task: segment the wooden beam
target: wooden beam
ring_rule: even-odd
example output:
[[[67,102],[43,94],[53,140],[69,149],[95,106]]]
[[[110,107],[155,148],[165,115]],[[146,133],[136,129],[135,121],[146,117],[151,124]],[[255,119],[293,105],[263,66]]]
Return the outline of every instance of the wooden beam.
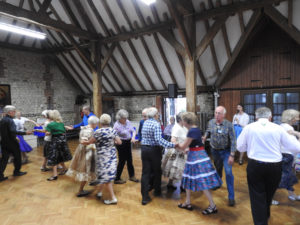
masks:
[[[235,48],[232,54],[232,56],[230,60],[228,60],[228,61],[224,67],[223,70],[217,79],[215,83],[215,84],[219,88],[222,83],[222,82],[227,75],[231,67],[235,61],[244,45],[246,42],[249,36],[253,30],[255,26],[259,20],[261,16],[261,14],[260,10],[256,10],[253,14],[245,29],[245,31],[242,35]]]
[[[53,30],[55,30],[61,32],[68,32],[74,35],[87,39],[93,39],[91,40],[98,39],[98,38],[97,34],[93,34],[88,32],[69,24],[67,24],[63,22],[52,19],[47,16],[46,15],[42,16],[36,12],[31,11],[21,8],[18,7],[2,1],[1,3],[0,1],[0,15],[6,16],[14,19],[23,21],[40,26]]]
[[[4,48],[9,49],[21,51],[31,52],[41,54],[48,54],[49,52],[42,49],[40,49],[29,47],[23,46],[16,44],[9,43],[5,42],[0,42],[0,48]]]
[[[93,100],[94,112],[97,117],[100,117],[102,114],[102,82],[101,65],[100,67],[101,63],[100,51],[101,51],[99,42],[94,42],[92,43],[91,54],[91,59],[96,66],[96,70],[94,70],[92,71],[93,81]]]
[[[196,60],[194,56],[193,60],[190,60],[188,56],[185,57],[186,75],[186,97],[187,111],[196,113],[196,98],[197,94],[196,85],[196,75],[195,66]]]
[[[202,85],[207,86],[207,82],[204,75],[200,65],[199,61],[197,61],[196,66],[197,69],[200,77],[200,79],[202,83]]]
[[[239,21],[241,32],[242,33],[244,33],[245,29],[245,25],[243,17],[243,12],[238,12]]]
[[[225,17],[221,17],[217,18],[213,25],[210,28],[206,34],[202,39],[198,46],[196,48],[196,59],[197,59],[203,54],[207,47],[213,39],[222,26],[225,22],[228,17],[229,16],[223,16]]]
[[[291,28],[293,25],[293,0],[288,0],[288,24]]]
[[[186,53],[185,49],[175,38],[170,32],[171,31],[166,30],[165,31],[161,31],[159,32],[162,37],[164,37],[165,40],[174,48],[176,52],[180,54],[183,58],[184,57]]]
[[[179,31],[180,36],[183,42],[186,52],[190,59],[191,61],[193,57],[192,55],[192,51],[191,47],[189,43],[190,42],[183,22],[179,15],[175,5],[173,1],[169,0],[164,0],[167,5],[170,12],[175,21],[177,27]]]
[[[52,1],[53,0],[44,0],[44,1],[41,6],[38,12],[38,13],[42,14],[46,13],[46,12],[50,5]],[[38,1],[40,0],[36,0]]]
[[[125,92],[124,84],[121,83],[119,78],[118,78],[116,74],[112,68],[108,62],[107,67],[111,74],[113,78],[121,90],[121,91]]]
[[[104,60],[102,62],[101,67],[101,71],[103,71],[112,55],[114,50],[116,46],[116,45],[114,42],[110,47],[105,57],[104,56]]]
[[[264,10],[264,11],[271,19],[274,22],[283,30],[289,34],[291,38],[295,40],[299,45],[300,43],[300,31],[296,28],[294,26],[290,27],[288,24],[288,21],[279,11],[272,7],[266,7]]]
[[[177,0],[175,1],[177,9],[180,13],[180,14],[185,15],[193,14],[194,10],[192,3],[192,1],[181,0]]]

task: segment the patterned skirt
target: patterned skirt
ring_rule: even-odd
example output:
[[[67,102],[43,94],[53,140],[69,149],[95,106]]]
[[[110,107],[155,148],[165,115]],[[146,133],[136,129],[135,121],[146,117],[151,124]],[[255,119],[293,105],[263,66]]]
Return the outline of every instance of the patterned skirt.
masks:
[[[19,140],[19,144],[21,152],[30,152],[32,151],[32,147],[25,141],[22,135],[17,135],[17,137]]]
[[[46,159],[48,156],[48,150],[50,146],[51,141],[44,141],[43,154]]]
[[[201,150],[199,151],[189,151],[187,160],[186,162],[182,180],[182,187],[189,190],[196,191],[208,190],[222,185],[222,181],[212,164],[210,159],[207,154],[205,150]]]
[[[282,161],[282,174],[281,181],[279,185],[279,188],[284,188],[288,190],[293,191],[294,190],[293,185],[297,183],[298,183],[297,177],[296,176],[293,170],[293,166],[294,156],[290,154],[287,154],[283,153],[282,156],[283,156]]]
[[[59,164],[60,163],[68,161],[72,159],[72,156],[68,147],[65,135],[54,135],[56,136],[52,136],[52,139],[49,147],[48,150],[47,164],[50,166],[54,166]]]
[[[65,174],[71,177],[74,177],[76,181],[87,181],[91,180],[95,178],[95,159],[93,150],[87,146],[85,146],[81,144],[79,144],[75,151],[74,155],[67,173]]]
[[[164,176],[175,181],[179,181],[182,179],[182,175],[184,170],[187,157],[187,156],[184,152],[180,151],[175,150],[177,149],[171,148],[169,149],[167,149],[167,150],[163,157],[162,162],[162,172],[163,176]]]

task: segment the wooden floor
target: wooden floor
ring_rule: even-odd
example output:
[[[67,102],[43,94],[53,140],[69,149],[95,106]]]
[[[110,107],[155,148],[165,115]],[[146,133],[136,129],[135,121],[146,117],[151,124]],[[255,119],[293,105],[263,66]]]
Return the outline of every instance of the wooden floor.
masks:
[[[60,176],[57,181],[49,182],[45,179],[50,176],[51,172],[41,173],[40,166],[42,158],[42,149],[38,148],[29,154],[31,163],[23,166],[22,170],[29,173],[22,177],[15,178],[11,176],[13,169],[13,165],[9,164],[4,174],[9,176],[9,180],[4,182],[0,183],[0,225],[32,225],[36,224],[63,225],[79,225],[107,224],[112,225],[116,224],[121,225],[147,225],[186,224],[234,225],[253,224],[251,215],[246,178],[246,165],[240,166],[236,163],[233,168],[235,179],[236,207],[227,207],[227,190],[225,185],[220,189],[213,192],[214,199],[219,209],[219,213],[209,216],[202,215],[201,211],[207,207],[208,203],[205,197],[202,193],[193,193],[193,198],[192,203],[195,207],[195,211],[188,211],[178,208],[177,204],[184,200],[185,195],[176,191],[172,193],[166,191],[166,180],[163,180],[163,197],[159,198],[153,198],[152,202],[145,206],[141,206],[140,183],[134,183],[129,181],[125,184],[121,185],[114,185],[115,190],[118,200],[118,204],[107,206],[101,200],[97,200],[94,195],[84,198],[77,198],[75,195],[78,189],[78,184],[70,178],[66,176]],[[286,191],[281,190],[276,193],[276,199],[282,203],[278,206],[272,206],[272,215],[269,224],[277,225],[295,225],[300,224],[300,202],[292,202],[288,200]],[[141,169],[140,150],[133,150],[135,168],[137,177],[141,177]],[[70,141],[69,146],[73,153],[77,145],[77,141]],[[300,194],[300,183],[295,186],[297,194]],[[128,179],[127,170],[124,170],[123,178]],[[104,192],[104,200],[108,197]],[[87,187],[87,189],[92,189],[92,187]]]

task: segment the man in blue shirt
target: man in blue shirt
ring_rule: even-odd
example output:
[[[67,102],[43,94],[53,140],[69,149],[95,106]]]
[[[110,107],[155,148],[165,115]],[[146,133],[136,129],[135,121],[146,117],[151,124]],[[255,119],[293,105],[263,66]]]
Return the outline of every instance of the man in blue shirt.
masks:
[[[144,119],[140,120],[138,132],[138,141],[141,142],[142,138],[142,130],[144,122],[147,120],[147,109],[149,108],[145,108],[142,112],[142,116],[143,118]]]
[[[158,109],[152,107],[147,110],[147,115],[148,119],[144,122],[142,130],[141,154],[142,160],[142,176],[141,185],[142,201],[142,205],[148,204],[151,200],[149,193],[149,183],[153,176],[154,195],[157,196],[161,195],[161,175],[162,173],[161,168],[162,150],[161,146],[168,148],[172,148],[177,147],[177,143],[176,145],[163,139],[162,134],[161,127],[157,120],[158,120]]]
[[[74,125],[70,127],[68,127],[69,129],[80,128],[82,126],[87,126],[88,124],[88,120],[90,116],[95,116],[95,114],[93,114],[90,110],[90,106],[84,106],[82,109],[83,114],[84,114],[82,122],[78,124]],[[99,128],[97,127],[96,127],[95,130]]]

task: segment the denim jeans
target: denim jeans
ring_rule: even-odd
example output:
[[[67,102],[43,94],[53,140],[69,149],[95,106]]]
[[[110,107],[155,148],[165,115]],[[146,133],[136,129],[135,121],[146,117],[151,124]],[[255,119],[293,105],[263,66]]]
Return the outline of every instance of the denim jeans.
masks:
[[[230,155],[230,150],[228,149],[222,150],[218,150],[212,149],[212,155],[214,160],[214,164],[218,173],[220,177],[222,177],[222,173],[223,167],[224,166],[225,171],[227,188],[228,192],[228,199],[234,200],[234,177],[232,171],[232,165],[229,165],[228,163],[228,159]]]

